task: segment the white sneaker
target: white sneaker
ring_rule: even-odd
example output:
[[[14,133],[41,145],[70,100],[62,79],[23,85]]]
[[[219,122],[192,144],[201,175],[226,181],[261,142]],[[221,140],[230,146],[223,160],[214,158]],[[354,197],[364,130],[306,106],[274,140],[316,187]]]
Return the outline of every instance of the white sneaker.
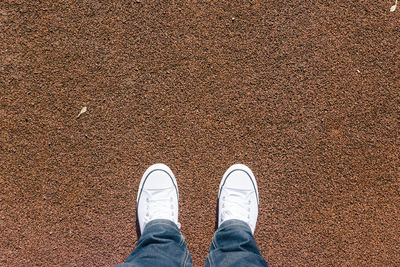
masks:
[[[170,168],[163,164],[154,164],[146,170],[141,180],[139,187],[137,199],[137,217],[140,229],[140,233],[142,233],[148,223],[153,220],[158,219],[165,219],[173,221],[180,229],[180,224],[178,221],[178,189],[176,180]]]
[[[218,204],[218,227],[225,221],[235,219],[246,222],[250,227],[253,234],[254,234],[258,213],[258,190],[256,181],[253,173],[248,167],[242,164],[235,164],[228,168],[228,169],[224,174],[219,187]]]

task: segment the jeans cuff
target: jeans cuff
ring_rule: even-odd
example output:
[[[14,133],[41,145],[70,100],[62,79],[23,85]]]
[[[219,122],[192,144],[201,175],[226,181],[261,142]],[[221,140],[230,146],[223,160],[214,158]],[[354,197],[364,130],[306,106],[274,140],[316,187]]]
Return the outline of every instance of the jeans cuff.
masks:
[[[242,229],[240,230],[245,230],[250,232],[251,234],[252,232],[250,226],[245,222],[241,220],[233,219],[231,219],[224,222],[218,227],[217,231],[222,230],[229,227],[237,227]]]
[[[165,219],[154,219],[156,220],[152,220],[148,223],[146,225],[142,235],[147,231],[151,231],[151,228],[155,226],[160,227],[164,227],[169,229],[172,228],[178,232],[180,233],[180,229],[178,227],[173,221]]]

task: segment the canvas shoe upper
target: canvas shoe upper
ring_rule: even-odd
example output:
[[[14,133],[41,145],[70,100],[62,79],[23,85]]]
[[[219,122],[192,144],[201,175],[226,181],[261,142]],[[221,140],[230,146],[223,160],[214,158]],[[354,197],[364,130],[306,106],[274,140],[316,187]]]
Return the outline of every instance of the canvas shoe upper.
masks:
[[[173,221],[180,229],[180,224],[178,221],[178,189],[176,180],[170,168],[163,164],[154,164],[146,170],[141,180],[139,187],[137,199],[137,217],[141,234],[148,222],[157,219],[165,219]]]
[[[258,213],[258,190],[256,181],[253,173],[248,167],[242,164],[235,164],[228,168],[228,169],[223,176],[219,187],[218,204],[218,227],[225,221],[235,219],[246,222],[250,227],[253,234],[254,234]]]

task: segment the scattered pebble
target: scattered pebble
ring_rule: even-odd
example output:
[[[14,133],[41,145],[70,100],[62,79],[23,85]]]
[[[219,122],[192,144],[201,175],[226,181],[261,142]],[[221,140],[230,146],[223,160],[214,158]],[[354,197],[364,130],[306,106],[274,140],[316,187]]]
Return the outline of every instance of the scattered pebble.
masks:
[[[83,107],[77,117],[78,119],[83,113],[87,112],[87,107],[85,107],[87,106]]]
[[[396,0],[394,5],[390,8],[390,12],[394,12],[396,10],[398,2],[398,0]]]

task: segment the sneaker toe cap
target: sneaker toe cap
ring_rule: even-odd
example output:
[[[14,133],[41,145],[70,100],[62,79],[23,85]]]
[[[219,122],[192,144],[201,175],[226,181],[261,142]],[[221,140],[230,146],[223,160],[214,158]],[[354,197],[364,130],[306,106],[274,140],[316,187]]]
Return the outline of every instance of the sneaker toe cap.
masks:
[[[226,179],[225,184],[224,186],[228,188],[239,188],[243,190],[255,190],[256,186],[252,180],[251,176],[246,171],[242,170],[234,170],[230,173],[229,173]]]
[[[164,189],[174,187],[173,177],[165,171],[163,170],[153,170],[147,177],[143,187],[147,190],[151,190]]]

